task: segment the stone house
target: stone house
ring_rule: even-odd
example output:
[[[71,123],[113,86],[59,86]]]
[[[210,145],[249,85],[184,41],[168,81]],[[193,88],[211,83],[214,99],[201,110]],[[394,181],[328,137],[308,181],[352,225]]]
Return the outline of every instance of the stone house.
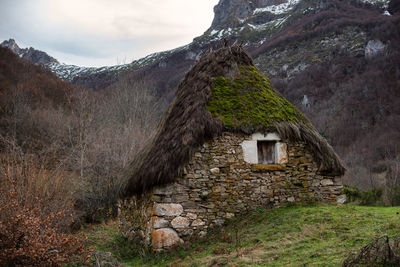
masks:
[[[205,56],[192,67],[178,87],[175,97],[164,116],[155,134],[126,170],[127,183],[119,204],[119,225],[121,233],[150,246],[155,250],[161,250],[206,234],[209,229],[223,224],[227,219],[244,214],[259,207],[278,207],[286,203],[312,201],[338,202],[343,201],[341,177],[345,171],[338,157],[324,138],[318,133],[305,116],[275,90],[271,84],[254,66],[250,57],[238,46],[224,47]]]

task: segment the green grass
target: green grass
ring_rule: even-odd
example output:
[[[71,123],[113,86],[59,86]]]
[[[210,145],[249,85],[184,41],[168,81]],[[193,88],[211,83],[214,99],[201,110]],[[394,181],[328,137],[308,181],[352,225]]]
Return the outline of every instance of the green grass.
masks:
[[[339,266],[345,257],[383,234],[391,236],[398,236],[400,232],[400,207],[369,207],[348,205],[340,206],[325,206],[297,206],[271,210],[259,210],[247,216],[230,221],[225,228],[216,229],[204,239],[174,250],[167,254],[153,254],[147,251],[138,250],[136,246],[118,235],[116,225],[105,225],[99,226],[89,232],[89,242],[98,250],[112,252],[118,260],[128,266],[164,266],[172,264],[176,266]]]

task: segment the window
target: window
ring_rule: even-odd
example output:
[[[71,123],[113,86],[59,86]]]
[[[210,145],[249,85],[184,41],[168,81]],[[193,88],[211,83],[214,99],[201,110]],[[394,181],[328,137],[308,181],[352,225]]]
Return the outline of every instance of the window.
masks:
[[[276,141],[257,141],[258,159],[258,163],[261,164],[272,164],[276,163],[276,153],[275,149]]]
[[[243,159],[246,163],[255,164],[285,164],[288,162],[287,147],[286,143],[282,142],[281,138],[275,133],[254,133],[248,140],[244,140],[241,144],[243,152]]]

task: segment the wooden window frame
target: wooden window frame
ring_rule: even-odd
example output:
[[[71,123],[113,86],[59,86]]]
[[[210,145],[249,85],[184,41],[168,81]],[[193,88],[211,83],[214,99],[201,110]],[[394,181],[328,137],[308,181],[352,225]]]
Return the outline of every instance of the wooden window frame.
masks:
[[[276,164],[277,162],[277,154],[276,145],[277,141],[273,140],[257,140],[257,148],[258,164],[268,165],[271,164]]]

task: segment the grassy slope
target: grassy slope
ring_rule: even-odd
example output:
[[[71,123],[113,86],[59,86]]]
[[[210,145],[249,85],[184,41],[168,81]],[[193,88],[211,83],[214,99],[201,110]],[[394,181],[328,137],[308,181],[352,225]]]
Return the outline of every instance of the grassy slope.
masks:
[[[400,207],[387,208],[381,207],[366,207],[346,205],[344,206],[301,206],[270,210],[260,210],[246,217],[236,219],[230,222],[223,232],[221,228],[214,231],[204,240],[196,241],[187,248],[179,248],[167,255],[163,254],[153,255],[147,252],[141,252],[142,256],[132,256],[131,251],[135,246],[118,235],[116,224],[96,226],[88,232],[90,242],[97,250],[110,251],[122,262],[129,266],[164,266],[172,264],[172,266],[290,266],[338,266],[350,252],[355,252],[361,247],[382,234],[393,236],[400,233]]]

